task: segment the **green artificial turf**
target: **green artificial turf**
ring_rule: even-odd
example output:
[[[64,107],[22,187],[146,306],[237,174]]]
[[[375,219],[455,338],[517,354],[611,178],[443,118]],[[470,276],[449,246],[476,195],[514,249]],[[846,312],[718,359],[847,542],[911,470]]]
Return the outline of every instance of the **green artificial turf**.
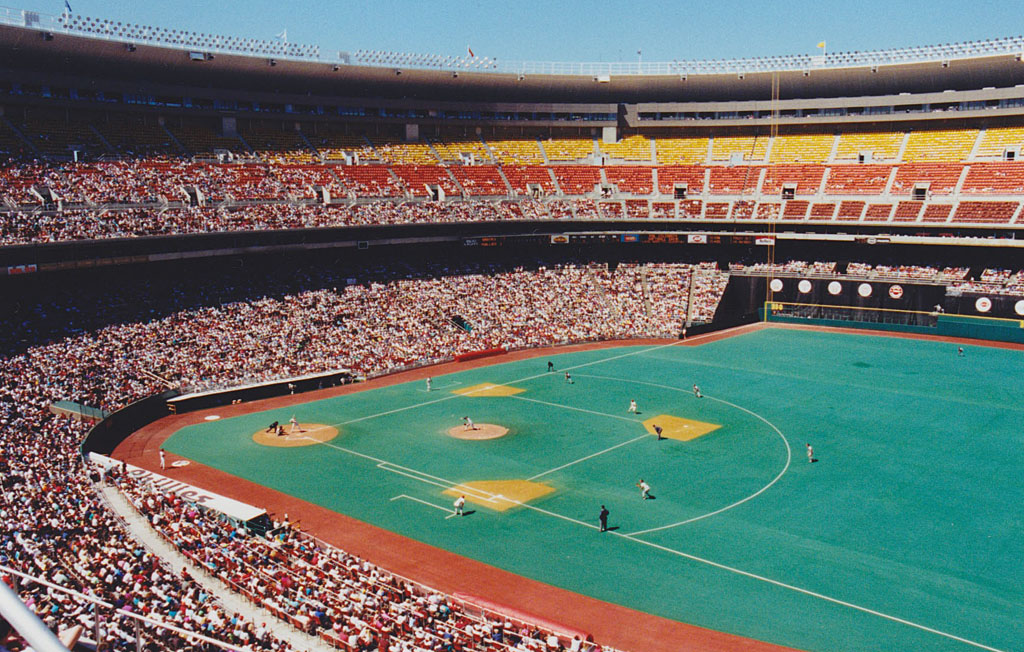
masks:
[[[185,428],[168,439],[167,450],[378,526],[543,582],[678,621],[808,650],[1024,650],[1024,540],[1021,536],[1024,465],[1024,352],[972,346],[959,358],[954,344],[864,335],[769,329],[698,346],[627,347],[550,356],[559,371],[546,373],[546,358],[500,364],[434,378],[431,393],[418,381]],[[446,518],[453,499],[442,491],[463,482],[530,478],[556,490],[524,507],[499,512],[470,503],[465,518]],[[302,423],[336,424],[341,434],[325,445],[273,449],[253,443],[252,434],[276,419],[285,424],[294,413]],[[662,413],[723,426],[689,442],[644,437],[643,420]],[[510,428],[509,436],[489,441],[457,440],[446,434],[465,417]],[[513,397],[458,396],[450,391],[481,383],[507,384],[526,390]],[[599,505],[608,505],[613,533],[596,531]],[[655,500],[641,500],[636,484],[642,476],[651,486]],[[808,463],[804,447],[810,442],[820,462]],[[627,413],[630,398],[638,400],[641,415]],[[692,383],[699,383],[707,398],[693,397]],[[575,383],[565,383],[563,370],[570,369]]]

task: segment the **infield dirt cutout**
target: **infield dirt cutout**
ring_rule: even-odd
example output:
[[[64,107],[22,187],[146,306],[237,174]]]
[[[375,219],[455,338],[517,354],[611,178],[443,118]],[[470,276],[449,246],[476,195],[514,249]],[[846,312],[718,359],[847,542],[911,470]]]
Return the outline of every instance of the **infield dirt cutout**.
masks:
[[[527,480],[497,480],[495,481],[477,481],[462,483],[444,491],[445,495],[457,497],[461,495],[465,496],[467,502],[497,511],[502,512],[554,492],[554,488],[544,484]]]
[[[499,425],[493,424],[482,423],[480,424],[475,424],[473,428],[468,428],[462,425],[448,429],[447,434],[453,438],[467,440],[486,440],[499,438],[508,434],[509,429]]]
[[[339,433],[337,428],[323,424],[300,424],[299,429],[292,433],[290,425],[284,425],[284,434],[280,436],[265,430],[260,430],[252,435],[253,441],[261,445],[275,447],[291,447],[308,446],[326,442],[335,438]]]
[[[481,383],[479,384],[454,390],[452,390],[452,393],[464,396],[473,397],[503,397],[512,396],[526,391],[525,389],[493,383]]]
[[[642,421],[648,433],[655,434],[654,425],[658,425],[663,429],[662,438],[686,441],[695,439],[720,428],[720,425],[698,421],[670,415],[660,415]]]

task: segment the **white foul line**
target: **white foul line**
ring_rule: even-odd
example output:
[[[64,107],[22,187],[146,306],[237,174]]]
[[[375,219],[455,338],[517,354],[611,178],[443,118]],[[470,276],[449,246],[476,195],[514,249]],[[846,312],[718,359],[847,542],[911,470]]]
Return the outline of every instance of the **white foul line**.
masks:
[[[404,498],[448,513],[449,515],[446,519],[457,514],[455,511],[434,504],[405,494],[401,494],[391,498],[390,501],[393,501]]]
[[[633,536],[674,528],[694,522],[728,511],[757,497],[777,483],[791,466],[792,454],[790,444],[782,432],[772,423],[760,415],[748,409],[725,400],[704,394],[702,400],[707,399],[719,402],[745,412],[762,421],[774,430],[781,439],[785,447],[787,455],[784,467],[771,481],[754,493],[720,509],[685,520],[666,525],[630,533]],[[688,393],[690,390],[673,386],[630,379],[588,374],[582,377],[603,379],[651,386]]]
[[[576,464],[601,455],[621,447],[651,436],[648,432],[645,434],[624,442],[612,446],[603,450],[543,472],[528,478],[529,482],[549,474],[558,471]]]
[[[693,561],[849,608],[992,652],[1001,652],[1005,651],[904,619],[753,573],[719,563],[638,538],[633,534],[610,531],[612,535]],[[451,487],[462,486],[438,477],[396,465],[377,458],[326,442],[321,442],[308,438],[316,443],[377,462],[380,468],[396,472],[386,466],[392,466],[439,481],[448,482]],[[517,501],[502,497],[501,499],[533,511],[598,531],[598,526]],[[436,400],[363,417],[334,425],[344,425],[391,414],[467,395],[453,394]],[[608,361],[674,346],[684,341],[678,341],[565,368],[572,370]],[[788,468],[791,460],[791,449],[783,434],[775,426],[759,415],[739,406],[735,406],[769,424],[784,441],[787,451],[787,464],[783,471],[768,486],[774,484]],[[600,376],[591,376],[596,377],[661,387],[679,391],[689,391],[681,388],[640,381]],[[544,373],[507,382],[516,383],[543,377],[550,374]],[[450,510],[410,497],[406,497],[445,511]],[[740,504],[758,495],[767,487],[735,504]],[[422,482],[435,483],[413,475],[407,476]],[[720,402],[733,405],[721,399],[713,399]],[[483,494],[490,493],[478,489]],[[713,513],[720,513],[725,510],[719,510]],[[498,495],[490,494],[492,499]],[[704,518],[713,514],[698,517]]]

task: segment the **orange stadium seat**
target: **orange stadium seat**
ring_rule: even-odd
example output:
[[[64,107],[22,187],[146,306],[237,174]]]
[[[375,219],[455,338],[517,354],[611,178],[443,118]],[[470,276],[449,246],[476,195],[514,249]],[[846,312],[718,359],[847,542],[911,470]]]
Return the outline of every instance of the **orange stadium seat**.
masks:
[[[604,167],[606,179],[608,183],[616,185],[619,192],[646,195],[652,194],[653,188],[652,168],[648,167],[616,166]]]

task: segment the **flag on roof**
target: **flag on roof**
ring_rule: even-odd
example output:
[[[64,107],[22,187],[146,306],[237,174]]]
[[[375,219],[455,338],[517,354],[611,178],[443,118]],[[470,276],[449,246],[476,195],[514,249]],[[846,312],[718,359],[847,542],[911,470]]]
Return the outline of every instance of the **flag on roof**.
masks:
[[[64,0],[64,5],[68,13],[73,13],[73,11],[70,5],[68,0]]]
[[[467,46],[468,54],[470,58],[475,58],[475,55],[471,47]]]
[[[276,38],[284,42],[287,42],[287,29],[284,29],[282,32],[276,35]]]
[[[823,40],[817,44],[817,47],[820,48],[824,49],[826,46],[826,41]]]

